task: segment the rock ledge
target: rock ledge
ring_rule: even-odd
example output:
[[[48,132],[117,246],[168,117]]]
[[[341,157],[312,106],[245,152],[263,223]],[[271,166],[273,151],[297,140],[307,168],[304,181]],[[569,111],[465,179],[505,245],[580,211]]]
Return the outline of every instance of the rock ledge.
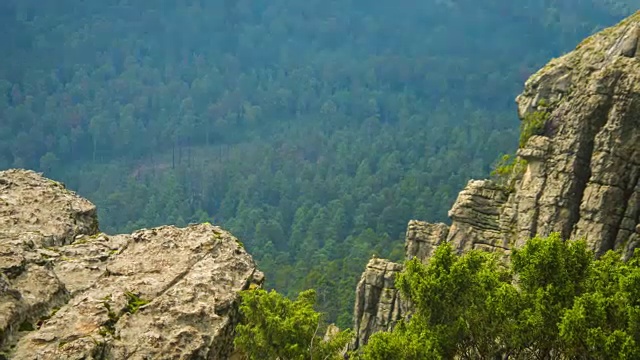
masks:
[[[5,357],[16,359],[227,359],[233,351],[233,332],[238,320],[237,311],[238,291],[263,283],[263,275],[235,237],[220,228],[209,224],[191,225],[185,228],[170,226],[141,230],[129,235],[107,235],[99,232],[95,206],[57,183],[31,171],[8,170],[0,172],[0,343]]]

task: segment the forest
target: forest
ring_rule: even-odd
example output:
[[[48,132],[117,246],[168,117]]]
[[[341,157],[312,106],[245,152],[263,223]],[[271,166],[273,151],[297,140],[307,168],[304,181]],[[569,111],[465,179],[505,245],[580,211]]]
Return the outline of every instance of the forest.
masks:
[[[112,233],[127,232],[146,227],[207,221],[223,226],[241,239],[267,276],[266,286],[293,298],[304,289],[315,289],[318,309],[342,328],[351,327],[354,289],[368,259],[372,254],[402,260],[405,225],[411,219],[447,222],[446,213],[468,179],[486,177],[501,154],[512,152],[518,146],[518,121],[513,100],[528,77],[549,60],[571,50],[584,37],[616,22],[640,6],[637,0],[490,0],[486,1],[452,0],[305,0],[194,0],[142,2],[129,0],[75,1],[4,0],[0,4],[0,45],[5,56],[0,57],[0,169],[16,167],[35,169],[63,183],[98,205],[102,231]]]

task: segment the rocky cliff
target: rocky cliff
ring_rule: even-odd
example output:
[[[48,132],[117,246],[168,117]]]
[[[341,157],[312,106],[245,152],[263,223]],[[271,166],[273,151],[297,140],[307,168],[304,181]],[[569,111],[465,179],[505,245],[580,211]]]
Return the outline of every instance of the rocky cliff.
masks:
[[[129,235],[107,235],[99,232],[95,206],[57,183],[30,171],[9,170],[0,172],[0,349],[0,358],[25,359],[227,359],[233,350],[232,339],[237,313],[238,292],[262,281],[262,275],[236,238],[218,227],[206,224],[178,228],[170,226],[141,230]]]
[[[394,284],[396,276],[402,269],[402,265],[383,259],[373,258],[369,262],[357,286],[356,293],[356,300],[354,316],[354,330],[356,337],[350,347],[355,349],[362,345],[366,344],[371,334],[392,329],[398,321],[411,313],[411,305],[402,299]],[[416,257],[425,260],[431,256],[438,245],[446,240],[449,228],[444,224],[431,224],[424,222],[412,220],[408,226],[405,247],[405,252],[408,259]]]
[[[506,181],[486,180],[471,180],[460,193],[449,214],[451,226],[412,221],[409,225],[406,242],[407,258],[417,257],[427,261],[434,246],[443,241],[451,242],[461,252],[473,249],[502,252],[507,257],[512,248],[520,246],[532,236],[559,232],[565,238],[584,238],[598,255],[611,249],[620,250],[627,258],[640,242],[640,12],[615,26],[587,38],[573,51],[552,61],[526,81],[523,93],[517,97],[518,113],[524,123],[535,117],[545,120],[531,137],[526,137],[517,152],[519,164]],[[401,269],[401,265],[375,258],[369,263],[357,288],[355,314],[356,347],[366,342],[372,332],[391,329],[408,306],[397,306],[402,303],[390,279]]]

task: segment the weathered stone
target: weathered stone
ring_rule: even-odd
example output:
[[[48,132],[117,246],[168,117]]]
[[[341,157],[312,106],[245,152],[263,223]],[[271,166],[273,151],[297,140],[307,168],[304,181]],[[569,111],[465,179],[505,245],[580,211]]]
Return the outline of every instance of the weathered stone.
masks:
[[[351,347],[355,349],[367,343],[369,336],[375,332],[391,330],[398,320],[402,319],[408,312],[407,304],[401,298],[395,286],[395,276],[403,269],[401,265],[382,259],[373,258],[369,262],[358,284],[356,292],[356,303],[354,313],[354,329],[356,336]]]
[[[452,223],[448,230],[444,224],[435,225],[412,221],[407,232],[406,258],[418,257],[426,262],[437,244],[447,240],[460,252],[476,249],[501,252],[506,258],[514,247],[520,247],[533,236],[559,232],[563,238],[584,238],[598,256],[611,249],[620,250],[627,260],[640,245],[640,11],[624,21],[585,40],[573,52],[554,60],[527,80],[523,93],[516,98],[520,118],[534,111],[546,111],[548,118],[541,135],[532,136],[516,154],[527,163],[523,174],[518,174],[511,188],[486,180],[471,180],[461,192],[449,213]],[[355,347],[364,344],[373,332],[390,330],[393,326],[386,326],[390,311],[387,302],[398,304],[396,288],[378,287],[382,282],[381,264],[389,264],[384,260],[377,259],[369,263],[356,292],[355,328],[357,335]],[[425,234],[426,244],[414,239],[416,233]],[[410,305],[401,302],[404,316],[409,313]]]
[[[507,201],[509,194],[505,188],[487,180],[477,181],[472,179],[461,192],[449,213],[449,217],[453,220],[446,240],[450,242],[460,251],[466,251],[476,248],[479,244],[506,250],[509,246],[509,236],[501,231],[501,224],[500,219],[502,212],[502,207]]]
[[[419,221],[411,220],[408,225],[405,244],[405,251],[407,259],[411,259],[416,257],[422,261],[426,261],[433,253],[436,247],[445,241],[449,231],[449,227],[445,224],[441,223],[437,224],[432,224]]]
[[[238,292],[264,280],[251,258],[231,234],[210,224],[192,225],[182,229],[170,226],[141,230],[130,235],[109,236],[98,232],[95,206],[57,184],[30,171],[11,170],[0,173],[0,197],[4,205],[0,211],[0,339],[6,349],[10,344],[12,359],[123,359],[168,359],[179,358],[202,359],[227,359],[233,350],[233,332],[238,320]],[[40,210],[36,212],[27,200],[36,198]],[[35,213],[38,219],[35,223],[30,215]]]
[[[530,237],[558,232],[565,238],[585,238],[598,255],[610,249],[621,249],[627,258],[636,246],[629,246],[632,234],[640,216],[639,185],[640,167],[640,64],[635,56],[640,26],[640,12],[616,26],[601,32],[584,41],[576,50],[551,62],[527,81],[523,92],[517,99],[519,113],[522,118],[532,111],[546,111],[549,117],[542,136],[533,136],[517,154],[528,163],[525,172],[508,194],[500,194],[490,182],[471,181],[460,194],[450,213],[452,224],[448,238],[462,251],[475,248],[497,249],[506,253],[513,247],[522,246]]]
[[[618,42],[609,52],[614,54],[616,53],[622,56],[629,57],[635,57],[638,44],[638,40],[640,33],[640,27],[636,26],[631,26],[623,38],[621,38]]]
[[[544,162],[547,158],[548,153],[549,155],[550,139],[545,136],[532,136],[524,147],[517,150],[517,155],[521,158],[527,161],[529,164],[533,162]]]
[[[362,275],[356,291],[356,304],[354,314],[354,329],[356,337],[350,348],[354,349],[366,344],[371,334],[380,331],[389,331],[402,319],[410,314],[412,310],[410,304],[403,300],[395,286],[396,275],[402,270],[402,265],[382,259],[372,258],[369,262],[365,271]],[[438,245],[445,241],[449,230],[446,224],[431,224],[424,222],[412,220],[409,223],[406,235],[405,248],[408,260],[416,257],[422,261],[428,260]]]
[[[98,224],[95,206],[90,202],[65,189],[63,184],[42,177],[33,171],[15,170],[9,170],[0,172],[0,199],[0,233],[7,234],[22,234],[33,233],[39,235],[32,238],[41,247],[59,246],[71,243],[78,234],[94,235],[98,230]]]

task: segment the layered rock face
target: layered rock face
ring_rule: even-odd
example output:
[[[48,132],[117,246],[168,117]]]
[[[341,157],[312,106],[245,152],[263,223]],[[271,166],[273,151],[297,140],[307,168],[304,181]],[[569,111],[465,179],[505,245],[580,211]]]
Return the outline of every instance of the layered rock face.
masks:
[[[640,238],[636,230],[640,216],[640,51],[635,51],[640,47],[640,12],[616,26],[587,39],[574,52],[555,60],[527,81],[524,92],[517,99],[520,116],[531,111],[540,98],[551,100],[550,117],[543,139],[530,141],[520,155],[530,162],[514,202],[517,209],[517,245],[522,244],[528,235],[545,234],[556,231],[568,238],[584,238],[599,255],[611,249],[620,250],[628,257],[637,246]]]
[[[9,170],[0,172],[0,344],[4,357],[15,359],[227,359],[233,350],[233,331],[238,320],[237,311],[238,292],[262,281],[262,275],[236,238],[224,230],[208,224],[194,225],[184,228],[169,226],[141,230],[129,235],[110,236],[99,232],[95,206],[57,183],[30,171]]]
[[[450,228],[442,224],[434,225],[412,221],[407,232],[407,258],[417,257],[427,262],[433,247],[443,241],[451,242],[460,252],[476,249],[499,252],[507,256],[512,248],[521,246],[530,238],[537,235],[545,236],[557,231],[566,239],[584,238],[598,256],[609,250],[619,250],[627,259],[640,244],[640,12],[615,26],[587,38],[572,52],[552,61],[527,81],[523,93],[516,98],[519,115],[523,120],[536,111],[547,119],[541,134],[532,136],[517,153],[519,159],[527,161],[524,173],[516,174],[509,186],[490,180],[471,180],[460,193],[449,214],[452,221]],[[369,264],[358,287],[356,303],[355,322],[359,345],[364,344],[372,332],[391,329],[397,320],[396,311],[390,318],[387,303],[401,303],[396,297],[393,301],[371,295],[396,291],[392,284],[374,291],[366,291],[379,283],[380,263],[397,273],[402,267],[377,259]]]
[[[402,319],[407,314],[406,303],[402,302],[399,294],[394,284],[396,276],[402,269],[402,265],[383,259],[374,258],[369,261],[356,290],[356,299],[354,319],[354,329],[356,336],[351,347],[356,348],[367,343],[371,334],[393,328],[396,322]]]
[[[357,286],[356,293],[356,301],[354,315],[354,331],[356,336],[349,348],[356,349],[362,345],[366,344],[370,336],[375,332],[391,330],[399,320],[411,314],[411,304],[403,300],[395,286],[395,278],[402,269],[402,265],[383,259],[373,258],[369,262]],[[446,240],[449,228],[444,224],[432,224],[413,220],[409,222],[405,245],[405,250],[408,259],[416,257],[425,261],[432,255],[438,245]]]
[[[505,189],[490,181],[471,181],[460,194],[449,215],[453,221],[448,238],[461,250],[483,248],[508,252],[514,246],[521,246],[529,237],[558,232],[565,238],[584,238],[598,255],[612,249],[622,251],[627,258],[638,245],[640,238],[637,229],[640,218],[640,64],[640,14],[636,14],[616,26],[603,31],[583,41],[576,50],[551,62],[527,81],[523,93],[517,97],[519,116],[524,119],[529,114],[536,111],[545,113],[548,117],[542,136],[532,136],[517,154],[528,163],[523,175],[515,182],[515,189]]]

